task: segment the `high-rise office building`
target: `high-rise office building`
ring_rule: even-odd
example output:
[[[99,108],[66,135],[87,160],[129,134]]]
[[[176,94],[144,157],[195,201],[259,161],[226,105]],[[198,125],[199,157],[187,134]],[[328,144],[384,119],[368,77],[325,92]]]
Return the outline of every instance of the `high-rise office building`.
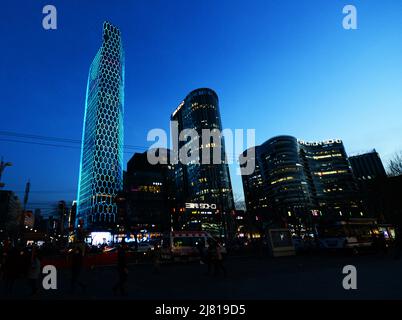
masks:
[[[387,175],[380,157],[378,153],[374,150],[371,152],[350,157],[349,158],[350,163],[359,188],[359,193],[363,201],[364,211],[368,217],[378,218],[381,222],[385,216],[389,217],[392,215],[387,214],[389,207],[387,205],[393,201],[391,195],[396,193],[390,191],[391,179],[387,179]]]
[[[361,216],[361,203],[357,193],[357,186],[342,141],[338,140],[332,140],[320,142],[311,142],[297,141],[296,137],[286,136],[277,136],[256,147],[256,170],[251,176],[242,176],[247,208],[250,214],[261,217],[263,221],[271,222],[304,223],[310,224],[315,217],[321,217],[331,219],[340,219]]]
[[[178,205],[175,209],[177,220],[177,228],[191,230],[206,230],[217,235],[229,235],[231,226],[230,217],[234,209],[234,204],[230,176],[225,151],[225,144],[223,136],[219,135],[217,139],[211,138],[206,141],[202,140],[203,130],[218,130],[222,133],[222,128],[218,96],[213,90],[206,88],[191,91],[171,116],[171,120],[177,123],[178,135],[185,129],[194,129],[200,139],[197,148],[199,152],[198,161],[191,161],[185,164],[180,161],[175,165],[176,199]],[[209,163],[203,163],[202,158],[203,151],[211,154]],[[178,139],[178,150],[182,149],[188,142]],[[217,154],[218,162],[213,161]]]
[[[289,136],[276,136],[263,143],[260,147],[260,160],[262,164],[262,174],[265,180],[264,190],[267,196],[268,206],[276,221],[280,218],[285,218],[289,221],[294,221],[299,218],[303,218],[311,206],[311,196],[307,179],[300,156],[299,147],[296,138]]]
[[[157,164],[153,165],[148,162],[147,156],[147,152],[141,153],[135,153],[133,157],[128,161],[125,177],[125,196],[127,203],[126,225],[130,228],[145,229],[149,231],[170,231],[171,224],[172,190],[172,167],[168,162],[169,154],[169,150],[163,150],[162,152],[167,155],[166,164]],[[158,152],[163,149],[159,148]]]
[[[242,174],[242,179],[245,201],[246,206],[247,210],[247,216],[251,218],[251,220],[260,221],[269,220],[268,201],[268,197],[265,191],[265,177],[263,176],[261,158],[261,146],[257,146],[247,150],[243,152],[242,156],[249,160],[244,163],[240,162],[241,169],[246,168],[248,161],[254,162],[255,166],[254,171],[250,174]],[[254,151],[254,157],[250,157],[252,151]]]
[[[372,150],[374,151],[367,153],[349,157],[349,159],[353,172],[354,176],[359,180],[369,180],[379,178],[385,178],[387,175],[380,157],[376,150]]]
[[[309,142],[299,141],[301,158],[303,159],[306,173],[310,182],[315,208],[328,217],[337,217],[346,218],[354,216],[360,217],[361,209],[357,193],[357,185],[342,141],[337,139],[315,142]]]
[[[115,226],[117,209],[114,199],[117,193],[122,190],[123,184],[123,126],[124,104],[124,54],[120,30],[108,22],[103,23],[103,38],[102,45],[91,64],[88,78],[82,141],[76,222],[76,226],[82,222],[86,231],[106,231],[111,229]]]

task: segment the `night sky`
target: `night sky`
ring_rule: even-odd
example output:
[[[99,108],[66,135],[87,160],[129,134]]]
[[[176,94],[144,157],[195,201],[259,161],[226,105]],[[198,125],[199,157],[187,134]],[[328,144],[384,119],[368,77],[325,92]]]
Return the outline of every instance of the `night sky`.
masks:
[[[101,44],[102,22],[107,20],[119,27],[122,33],[126,61],[125,112],[125,144],[133,145],[141,151],[151,144],[146,141],[147,132],[154,128],[168,129],[170,115],[187,93],[199,87],[211,87],[219,95],[223,128],[255,128],[258,144],[278,134],[290,134],[307,141],[341,137],[349,154],[377,149],[385,164],[395,151],[402,150],[402,3],[398,0],[339,1],[335,0],[266,0],[254,1],[214,0],[60,1],[6,0],[1,3],[0,17],[1,39],[0,61],[1,131],[77,140],[81,140],[87,77],[90,64]],[[67,141],[33,140],[0,134],[0,156],[13,163],[13,167],[7,168],[2,179],[8,189],[16,191],[21,196],[26,180],[31,180],[30,208],[41,208],[46,212],[51,211],[54,202],[63,199],[69,202],[76,199],[80,153],[79,144]],[[42,8],[47,4],[54,4],[58,11],[58,30],[47,31],[42,28]],[[345,4],[355,4],[358,14],[358,30],[343,30],[342,25],[342,9]],[[235,166],[231,166],[234,193],[243,196],[241,178],[235,175]],[[9,140],[31,141],[60,146],[20,143]],[[132,148],[125,153],[125,164],[136,149]]]

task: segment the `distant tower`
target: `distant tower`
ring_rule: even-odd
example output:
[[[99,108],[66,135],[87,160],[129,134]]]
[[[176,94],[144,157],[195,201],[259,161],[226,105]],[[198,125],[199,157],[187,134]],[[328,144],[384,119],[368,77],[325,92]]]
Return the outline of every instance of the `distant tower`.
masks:
[[[88,78],[82,141],[77,208],[76,227],[79,221],[83,221],[84,228],[89,231],[106,231],[112,229],[116,224],[117,207],[114,201],[115,196],[123,187],[123,128],[124,102],[124,53],[119,29],[107,22],[103,23],[103,42],[91,65]]]

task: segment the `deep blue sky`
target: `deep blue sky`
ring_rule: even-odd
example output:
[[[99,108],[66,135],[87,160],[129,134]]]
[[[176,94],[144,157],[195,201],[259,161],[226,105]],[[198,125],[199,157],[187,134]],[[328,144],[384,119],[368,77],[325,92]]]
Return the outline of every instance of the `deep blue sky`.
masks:
[[[169,115],[190,90],[200,87],[211,87],[219,94],[222,120],[225,128],[256,128],[257,144],[277,134],[289,134],[305,140],[342,138],[349,154],[377,148],[385,163],[393,153],[402,147],[402,2],[398,0],[298,0],[266,0],[254,1],[214,0],[52,1],[7,1],[2,1],[0,13],[1,48],[0,52],[1,130],[77,139],[81,139],[86,83],[89,66],[101,43],[101,24],[106,19],[121,28],[126,56],[125,144],[147,146],[146,135],[151,128],[168,128]],[[80,154],[79,149],[50,147],[0,141],[0,154],[15,164],[4,173],[3,179],[8,189],[22,191],[27,178],[31,178],[31,202],[48,203],[61,199],[70,201],[76,198]],[[58,31],[45,31],[42,27],[42,6],[53,3],[58,9]],[[359,30],[347,31],[342,28],[342,7],[347,4],[357,5]],[[241,181],[231,166],[234,192],[242,196]],[[50,194],[42,191],[53,190]],[[129,157],[126,153],[125,164]]]

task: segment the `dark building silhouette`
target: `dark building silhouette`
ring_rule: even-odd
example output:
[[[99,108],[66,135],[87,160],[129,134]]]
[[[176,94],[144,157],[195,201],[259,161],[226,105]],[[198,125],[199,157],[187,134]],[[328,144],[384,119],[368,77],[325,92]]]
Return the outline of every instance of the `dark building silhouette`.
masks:
[[[127,165],[127,171],[125,174],[125,192],[119,196],[118,206],[121,211],[120,217],[124,217],[118,222],[125,225],[126,230],[134,231],[139,228],[144,227],[148,230],[153,231],[169,231],[171,227],[171,200],[172,189],[171,184],[172,168],[168,161],[153,165],[149,163],[146,152],[142,153],[136,153],[129,161]],[[169,150],[163,150],[165,154],[169,157]]]
[[[71,207],[69,211],[68,218],[68,228],[71,232],[74,228],[75,222],[76,221],[77,207],[77,201],[73,201]]]
[[[349,159],[353,172],[354,176],[359,180],[369,180],[379,178],[385,178],[387,175],[384,167],[380,157],[376,150],[372,150],[374,151],[367,153],[349,157]]]
[[[200,139],[197,148],[199,152],[198,162],[183,163],[179,161],[175,166],[176,201],[178,205],[175,209],[175,215],[177,223],[177,228],[188,230],[206,230],[216,235],[231,236],[233,224],[231,218],[234,208],[234,204],[230,177],[227,163],[223,136],[219,135],[217,139],[210,138],[206,141]],[[178,150],[182,149],[189,143],[178,139],[181,132],[186,129],[194,129],[199,137],[202,137],[203,130],[222,130],[221,118],[219,108],[219,100],[217,95],[213,90],[206,88],[191,91],[184,100],[172,114],[171,120],[176,122],[178,127],[177,137],[178,143]],[[211,161],[207,163],[201,159],[203,151],[209,153]],[[212,161],[214,153],[218,160],[219,164]],[[176,154],[174,159],[178,160]]]
[[[69,211],[67,207],[66,202],[63,200],[62,200],[58,202],[58,206],[59,222],[59,231],[63,236],[66,234],[68,234],[69,227],[68,223],[69,215]]]
[[[368,216],[379,219],[380,221],[384,220],[388,211],[393,211],[391,203],[393,202],[391,195],[396,193],[388,187],[396,184],[392,181],[396,181],[398,179],[387,179],[387,175],[379,155],[374,149],[372,152],[367,153],[350,157],[349,160],[351,164],[354,176],[357,180],[360,195],[363,201],[364,210]]]
[[[15,193],[11,191],[4,190],[0,190],[0,239],[4,238],[8,236],[15,236],[18,232],[21,221],[22,207],[19,199]]]
[[[261,147],[257,146],[247,150],[243,152],[243,157],[247,158],[249,162],[250,161],[254,161],[255,165],[255,169],[252,174],[243,174],[242,179],[245,201],[246,206],[247,210],[247,214],[251,217],[252,220],[260,221],[269,219],[268,203],[268,199],[267,194],[265,191],[265,179],[263,175],[262,168],[261,157],[260,153]],[[254,157],[250,157],[252,150],[254,148]],[[242,168],[246,167],[247,163],[243,163],[240,167]]]

